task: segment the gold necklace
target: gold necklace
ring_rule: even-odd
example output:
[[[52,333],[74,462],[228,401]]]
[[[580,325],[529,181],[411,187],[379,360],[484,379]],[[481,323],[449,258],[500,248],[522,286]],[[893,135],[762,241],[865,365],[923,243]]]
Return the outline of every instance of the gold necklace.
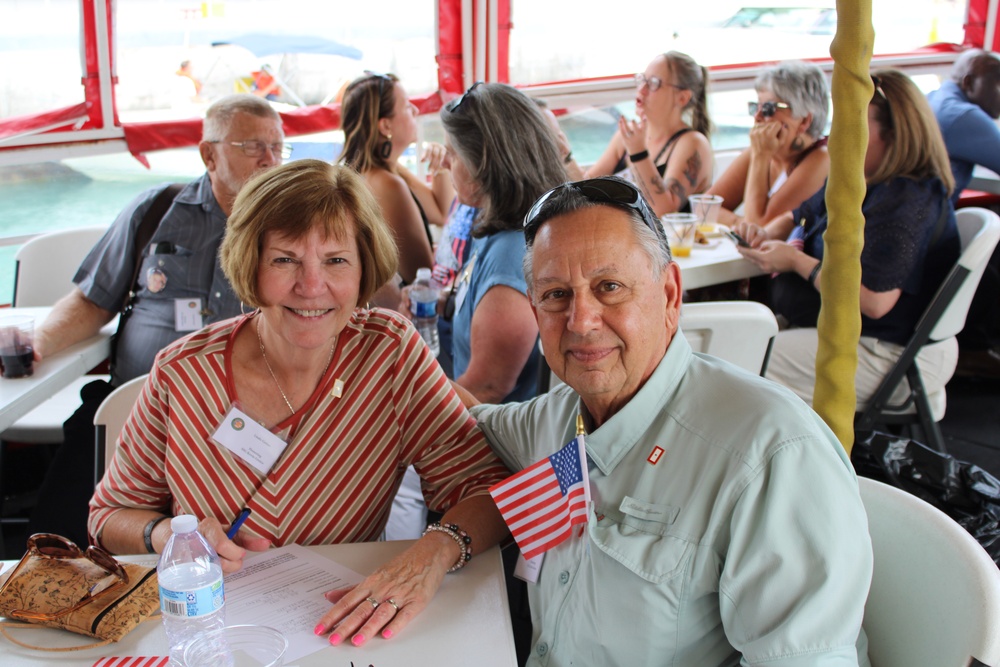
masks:
[[[266,356],[259,325],[261,320],[257,320],[255,329],[257,336],[260,350],[266,367],[291,414],[294,415],[296,411],[283,390]],[[332,361],[332,356],[336,346],[336,338],[335,338],[328,357],[323,373],[321,375],[321,380],[326,374]]]

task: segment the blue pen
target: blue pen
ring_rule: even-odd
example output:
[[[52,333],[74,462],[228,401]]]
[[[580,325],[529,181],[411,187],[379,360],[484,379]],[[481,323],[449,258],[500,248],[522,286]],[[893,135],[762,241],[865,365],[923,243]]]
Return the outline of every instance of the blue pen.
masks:
[[[227,538],[231,540],[235,537],[239,529],[250,515],[252,511],[248,508],[243,508],[231,525],[227,533]]]

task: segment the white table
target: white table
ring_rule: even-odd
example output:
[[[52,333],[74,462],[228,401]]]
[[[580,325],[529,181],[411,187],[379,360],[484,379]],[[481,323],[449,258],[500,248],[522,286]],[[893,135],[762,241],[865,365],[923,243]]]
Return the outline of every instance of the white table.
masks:
[[[110,338],[117,327],[117,316],[96,335],[45,359],[39,364],[34,364],[34,374],[28,378],[8,379],[0,378],[0,431],[5,430],[23,416],[107,358],[110,353]],[[11,315],[30,315],[34,317],[36,329],[44,320],[52,308],[0,308],[0,317]]]
[[[710,244],[706,247],[695,245],[689,257],[674,257],[681,271],[682,286],[685,290],[709,286],[760,275],[764,273],[753,263],[740,255],[734,243],[727,238],[710,238]]]
[[[361,647],[351,645],[329,646],[294,663],[299,667],[348,667],[352,661],[356,666],[397,667],[442,667],[475,665],[479,667],[515,667],[516,661],[503,572],[499,548],[494,548],[473,558],[462,571],[447,576],[431,604],[402,631],[390,640],[374,638]],[[99,648],[65,653],[32,651],[13,644],[0,636],[0,665],[11,667],[54,665],[89,667],[101,656],[163,656],[167,654],[166,638],[159,619],[144,622],[118,643]],[[316,551],[362,574],[366,574],[410,545],[410,540],[311,547]],[[88,637],[48,628],[21,630],[16,636],[32,643],[53,647],[78,645],[91,641]],[[121,558],[149,563],[151,556]],[[3,570],[8,570],[13,562],[6,561]]]

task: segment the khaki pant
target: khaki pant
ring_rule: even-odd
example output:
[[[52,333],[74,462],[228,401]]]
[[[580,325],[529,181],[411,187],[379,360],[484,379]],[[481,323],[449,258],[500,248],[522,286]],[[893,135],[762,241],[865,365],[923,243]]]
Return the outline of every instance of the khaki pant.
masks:
[[[782,331],[776,337],[765,377],[789,388],[811,406],[813,400],[818,334],[814,327]],[[946,403],[945,386],[954,373],[958,356],[958,345],[954,337],[934,344],[924,346],[916,359],[935,420],[940,420],[944,415]],[[858,367],[855,379],[859,411],[863,409],[882,380],[896,362],[903,349],[901,345],[880,341],[871,337],[861,337],[858,347]],[[908,384],[904,378],[891,399],[893,403],[900,401],[908,394]]]

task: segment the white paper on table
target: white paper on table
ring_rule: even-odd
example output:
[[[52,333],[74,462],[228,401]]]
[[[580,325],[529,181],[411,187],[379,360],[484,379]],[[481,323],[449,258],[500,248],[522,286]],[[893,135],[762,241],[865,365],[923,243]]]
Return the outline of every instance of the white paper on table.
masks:
[[[323,596],[326,591],[355,585],[363,580],[363,576],[300,545],[289,545],[256,554],[245,559],[241,570],[225,576],[226,625],[247,624],[269,626],[281,632],[288,639],[288,647],[284,659],[286,665],[329,646],[328,636],[314,636],[313,629],[322,615],[330,609],[331,603]]]

